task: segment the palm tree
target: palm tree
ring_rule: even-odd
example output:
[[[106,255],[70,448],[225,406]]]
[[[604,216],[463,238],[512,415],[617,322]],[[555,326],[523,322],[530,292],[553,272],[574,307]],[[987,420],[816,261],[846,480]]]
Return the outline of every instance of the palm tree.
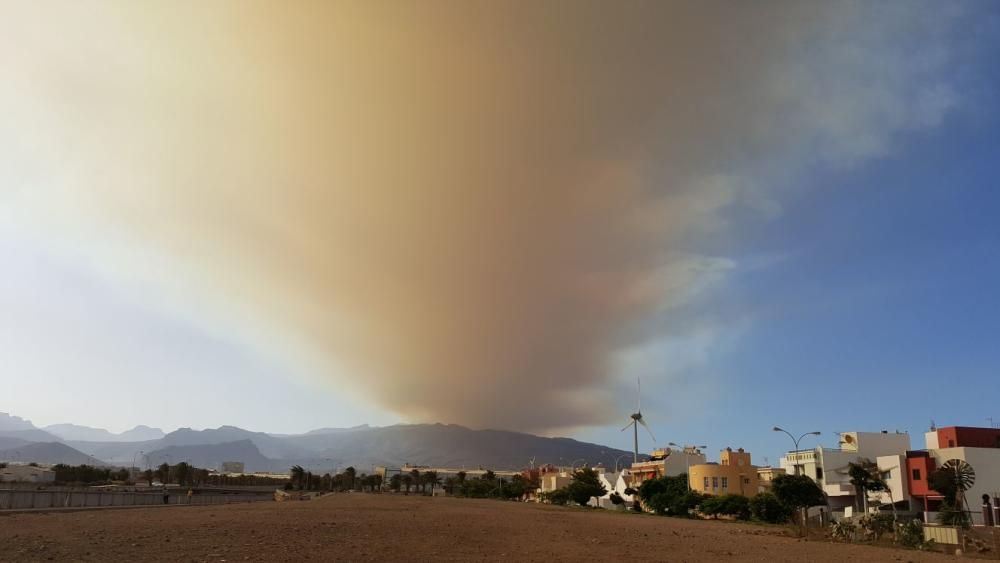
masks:
[[[406,487],[406,494],[409,494],[411,486],[413,481],[413,477],[409,474],[401,475],[402,484]]]
[[[433,495],[435,485],[440,484],[441,480],[436,471],[426,471],[423,475],[423,482],[430,485],[431,495]]]
[[[858,458],[857,462],[850,462],[847,468],[847,472],[850,477],[850,482],[855,488],[857,497],[861,504],[860,508],[866,515],[868,510],[868,492],[884,491],[887,487],[885,481],[882,479],[880,470],[877,463],[867,458]]]
[[[344,471],[345,478],[347,479],[349,489],[352,490],[355,488],[355,481],[357,473],[355,468],[352,466],[348,466]]]
[[[423,484],[421,479],[421,475],[420,471],[416,469],[411,469],[410,474],[413,480],[414,486],[421,486],[421,492],[423,492]]]
[[[467,474],[465,471],[459,471],[456,475],[459,484],[463,484],[466,480]]]

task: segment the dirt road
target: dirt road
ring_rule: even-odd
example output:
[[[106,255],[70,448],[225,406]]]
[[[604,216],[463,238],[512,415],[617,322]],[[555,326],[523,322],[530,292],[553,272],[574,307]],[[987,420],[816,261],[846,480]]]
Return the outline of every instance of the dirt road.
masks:
[[[686,520],[519,503],[390,495],[335,494],[314,501],[60,513],[0,514],[0,561],[287,561],[508,561],[512,562],[599,561],[650,561],[926,562],[953,559],[936,554],[799,540],[779,535],[780,529],[743,524]]]

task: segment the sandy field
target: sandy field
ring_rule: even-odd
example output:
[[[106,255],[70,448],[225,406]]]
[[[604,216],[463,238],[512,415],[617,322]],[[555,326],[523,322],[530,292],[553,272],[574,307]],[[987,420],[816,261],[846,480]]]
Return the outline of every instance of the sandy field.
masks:
[[[662,561],[915,562],[955,560],[939,554],[803,540],[783,536],[783,529],[725,522],[694,521],[603,511],[495,501],[391,495],[337,494],[310,501],[233,505],[121,509],[0,515],[0,561],[341,561],[499,561],[522,562],[587,561]]]

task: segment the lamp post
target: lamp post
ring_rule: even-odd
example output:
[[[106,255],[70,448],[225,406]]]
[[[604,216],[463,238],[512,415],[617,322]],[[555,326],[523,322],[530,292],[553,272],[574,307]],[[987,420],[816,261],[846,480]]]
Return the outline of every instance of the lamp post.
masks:
[[[619,461],[623,458],[628,456],[632,454],[630,453],[626,453],[628,454],[623,454],[617,458],[616,457],[615,464],[615,473],[618,473],[618,467]]]
[[[688,490],[692,490],[691,484],[690,467],[690,458],[687,450],[689,447],[692,448],[696,451],[700,449],[707,449],[707,445],[687,446],[681,446],[678,444],[671,441],[668,445],[680,448],[685,458],[686,466],[686,470]]]
[[[797,438],[791,433],[779,427],[773,426],[772,431],[785,433],[793,440],[794,446],[794,453],[799,452],[799,442],[805,437],[811,435],[819,436],[822,432],[814,431],[804,433]],[[799,475],[799,467],[798,463],[793,464],[794,474]]]

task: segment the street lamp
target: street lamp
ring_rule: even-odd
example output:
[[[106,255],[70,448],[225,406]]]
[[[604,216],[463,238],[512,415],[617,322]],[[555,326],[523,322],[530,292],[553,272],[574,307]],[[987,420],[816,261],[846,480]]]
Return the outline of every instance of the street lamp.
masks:
[[[703,449],[707,449],[707,445],[687,446],[680,446],[678,443],[671,442],[667,445],[680,448],[685,458],[686,466],[686,470],[688,490],[691,491],[690,463],[690,457],[687,450],[689,447],[695,450]]]
[[[634,454],[630,453],[625,453],[627,454],[623,454],[617,458],[616,457],[615,464],[615,472],[617,475],[618,471],[618,467],[619,461],[623,458]]]
[[[817,431],[803,433],[802,435],[797,438],[791,433],[779,427],[773,426],[772,431],[785,433],[793,440],[794,446],[794,453],[799,452],[799,442],[805,437],[811,435],[819,436],[822,433]],[[799,475],[799,466],[796,462],[793,466],[795,475]]]

